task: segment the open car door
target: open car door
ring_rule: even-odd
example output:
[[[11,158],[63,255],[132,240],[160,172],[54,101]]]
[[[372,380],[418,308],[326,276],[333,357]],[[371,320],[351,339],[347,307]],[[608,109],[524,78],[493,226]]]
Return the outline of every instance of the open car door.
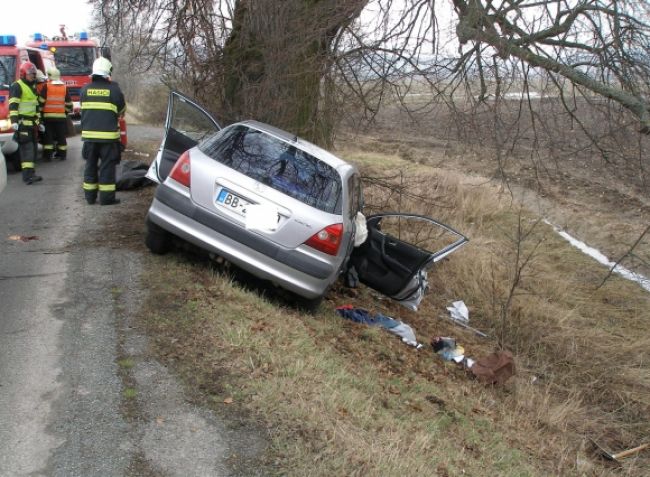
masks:
[[[416,311],[428,286],[427,271],[432,265],[457,250],[468,241],[466,237],[450,227],[425,216],[410,214],[388,213],[369,216],[366,220],[368,232],[367,240],[353,250],[350,259],[350,265],[354,266],[360,282],[393,299],[408,308]]]
[[[164,181],[181,154],[196,145],[205,138],[219,131],[221,127],[213,117],[204,109],[189,98],[178,92],[172,91],[169,96],[165,129],[165,134],[158,152],[145,177],[159,184]]]

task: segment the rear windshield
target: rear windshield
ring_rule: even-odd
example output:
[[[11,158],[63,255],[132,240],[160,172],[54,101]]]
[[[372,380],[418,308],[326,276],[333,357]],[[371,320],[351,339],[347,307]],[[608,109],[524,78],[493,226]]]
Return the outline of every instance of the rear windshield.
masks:
[[[15,74],[16,56],[8,56],[2,55],[0,58],[0,89],[4,85],[10,85],[14,82],[15,78]]]
[[[222,131],[199,144],[199,149],[215,160],[304,203],[329,213],[341,214],[341,179],[336,170],[322,161],[292,145],[260,131],[240,125]]]
[[[90,75],[92,71],[92,66],[94,59],[94,47],[59,46],[54,52],[56,65],[62,75]]]

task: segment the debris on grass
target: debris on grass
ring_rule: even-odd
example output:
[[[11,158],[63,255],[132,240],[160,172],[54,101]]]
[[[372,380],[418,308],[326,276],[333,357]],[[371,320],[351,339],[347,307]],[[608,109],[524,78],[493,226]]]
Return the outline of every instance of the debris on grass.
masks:
[[[421,349],[424,345],[417,341],[414,331],[411,326],[393,318],[380,313],[372,314],[367,310],[360,308],[355,308],[351,305],[344,305],[336,308],[336,312],[341,316],[356,322],[373,326],[380,326],[392,333],[400,337],[404,343],[417,349]]]

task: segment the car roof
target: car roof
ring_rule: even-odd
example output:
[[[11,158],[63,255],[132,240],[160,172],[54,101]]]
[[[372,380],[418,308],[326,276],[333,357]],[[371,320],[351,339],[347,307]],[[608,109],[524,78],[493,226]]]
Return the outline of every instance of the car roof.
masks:
[[[253,120],[247,120],[236,123],[230,126],[241,124],[246,126],[263,132],[269,134],[302,150],[317,158],[332,167],[338,170],[341,174],[346,175],[357,170],[355,166],[347,162],[324,149],[310,142],[300,138],[296,135],[259,121]]]

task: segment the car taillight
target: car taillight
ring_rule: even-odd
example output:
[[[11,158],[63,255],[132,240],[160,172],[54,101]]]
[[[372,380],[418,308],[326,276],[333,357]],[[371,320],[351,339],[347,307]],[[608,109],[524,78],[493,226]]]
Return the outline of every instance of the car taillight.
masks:
[[[176,162],[172,169],[170,173],[170,177],[181,184],[189,188],[191,183],[190,174],[191,169],[190,164],[190,156],[189,151],[185,151],[179,158]]]
[[[343,225],[339,223],[330,225],[321,230],[308,239],[305,243],[307,245],[330,255],[336,255],[340,245],[343,232]]]

